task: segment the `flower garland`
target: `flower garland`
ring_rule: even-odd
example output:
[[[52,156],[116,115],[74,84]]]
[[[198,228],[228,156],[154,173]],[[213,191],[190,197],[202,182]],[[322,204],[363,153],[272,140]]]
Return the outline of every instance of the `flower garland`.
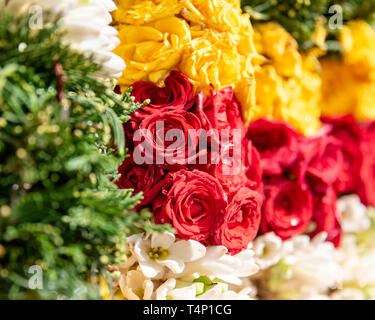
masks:
[[[16,16],[24,14],[33,5],[39,6],[52,19],[59,17],[59,31],[63,32],[62,41],[102,66],[102,74],[94,74],[99,78],[118,78],[117,92],[125,92],[124,105],[135,103],[142,107],[128,116],[122,116],[126,145],[129,155],[120,165],[117,179],[110,177],[127,197],[133,192],[134,200],[143,195],[136,208],[142,221],[149,217],[145,212],[151,212],[154,224],[142,223],[143,233],[127,235],[128,256],[124,264],[110,267],[118,276],[115,287],[124,299],[157,299],[375,299],[375,197],[373,191],[375,184],[375,111],[374,54],[375,32],[368,22],[360,20],[346,22],[338,37],[342,48],[341,61],[335,56],[325,56],[327,32],[317,4],[307,34],[296,42],[292,26],[280,25],[280,9],[275,20],[256,24],[253,30],[249,14],[263,15],[250,7],[243,14],[239,0],[90,0],[86,1],[6,0],[3,7]],[[65,104],[63,71],[56,62],[58,102]],[[310,4],[306,3],[302,14],[297,16],[298,27]],[[117,125],[115,136],[124,137],[119,119]],[[6,217],[12,209],[6,205],[1,208],[1,214]],[[21,42],[18,51],[22,53],[29,44]],[[120,197],[126,207],[135,202]],[[106,130],[105,144],[110,142],[110,130]],[[288,15],[293,16],[297,12],[288,10]],[[90,175],[92,185],[98,182]],[[7,126],[5,119],[0,126]]]
[[[321,49],[300,53],[296,41],[279,25],[273,22],[257,25],[254,32],[245,15],[240,14],[238,1],[116,1],[120,10],[114,11],[114,19],[120,32],[121,44],[115,52],[126,60],[128,68],[119,81],[120,90],[130,87],[136,103],[150,98],[150,104],[136,111],[124,126],[130,155],[119,168],[120,178],[116,183],[121,188],[144,193],[138,209],[149,209],[157,223],[171,225],[177,234],[136,235],[129,238],[130,258],[121,269],[120,289],[127,299],[234,298],[307,298],[335,298],[350,294],[344,290],[350,281],[345,279],[346,250],[360,250],[349,239],[352,232],[363,234],[372,229],[364,206],[375,206],[373,194],[375,156],[371,148],[375,141],[375,125],[368,114],[360,124],[353,116],[358,116],[352,109],[344,114],[327,112],[324,106],[326,61],[322,61],[323,73],[319,76]],[[348,48],[343,63],[368,76],[371,72],[370,49],[358,57],[354,54],[361,42],[345,41]],[[234,268],[248,268],[234,280],[228,280],[219,264],[225,260]],[[188,253],[182,257],[176,254],[175,245]],[[321,43],[326,34],[317,31]],[[240,263],[236,260],[246,255],[247,260]]]

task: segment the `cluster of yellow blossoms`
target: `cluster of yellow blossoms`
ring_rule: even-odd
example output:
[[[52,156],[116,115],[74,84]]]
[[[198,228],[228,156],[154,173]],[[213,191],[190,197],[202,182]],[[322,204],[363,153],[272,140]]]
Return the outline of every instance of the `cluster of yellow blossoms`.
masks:
[[[321,108],[323,115],[336,115],[353,114],[358,120],[375,119],[375,109],[374,105],[375,99],[375,31],[369,24],[364,21],[352,21],[342,29],[340,36],[340,41],[344,50],[343,56],[341,60],[335,58],[323,59],[321,63],[322,67],[322,89],[323,94]]]
[[[119,32],[121,44],[114,52],[123,58],[127,65],[127,69],[119,81],[119,85],[124,89],[135,81],[146,80],[161,85],[171,70],[179,70],[188,77],[196,89],[209,93],[212,88],[218,90],[231,85],[243,107],[244,120],[250,122],[250,111],[255,102],[254,67],[255,61],[258,57],[253,42],[253,32],[248,15],[242,13],[239,0],[116,0],[118,9],[114,14],[114,20]]]
[[[259,25],[255,29],[255,42],[257,51],[264,57],[264,62],[256,68],[256,106],[251,110],[252,119],[265,118],[284,121],[290,124],[299,132],[308,135],[314,134],[320,127],[320,111],[318,106],[320,101],[321,81],[319,74],[319,65],[317,52],[313,51],[305,54],[301,54],[298,49],[298,44],[290,34],[277,23],[271,22]]]

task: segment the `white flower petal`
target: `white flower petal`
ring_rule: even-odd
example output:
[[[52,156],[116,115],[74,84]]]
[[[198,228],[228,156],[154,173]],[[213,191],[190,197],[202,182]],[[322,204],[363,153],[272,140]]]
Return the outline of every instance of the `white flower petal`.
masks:
[[[355,233],[367,230],[370,226],[371,222],[367,214],[367,208],[362,204],[358,195],[352,194],[354,195],[349,195],[341,197],[338,201],[337,205],[338,209],[342,214],[343,218],[342,225],[344,232],[351,233]]]
[[[151,300],[153,295],[154,287],[154,285],[152,281],[151,280],[147,280],[145,281],[144,282],[144,294],[143,299],[146,300]]]
[[[148,252],[149,252],[151,248],[149,239],[146,240],[142,238],[138,238],[134,246],[133,252],[136,256],[138,260],[139,265],[144,275],[149,278],[154,278],[163,270],[162,266],[158,264],[155,260],[150,259]]]
[[[192,274],[196,273],[202,276],[207,276],[224,280],[230,283],[239,285],[243,282],[239,277],[247,277],[257,272],[259,268],[254,261],[254,254],[252,250],[245,250],[234,256],[226,254],[227,250],[225,247],[219,246],[214,246],[206,248],[206,255],[201,259],[191,262],[186,262],[184,271],[181,275],[181,277],[187,278]]]
[[[174,289],[168,292],[168,297],[169,297],[174,300],[195,300],[196,294],[196,285],[193,284],[193,285],[186,287],[182,288]]]
[[[122,72],[126,67],[125,61],[121,58],[113,54],[111,57],[112,58],[108,61],[103,63],[104,72],[105,72],[108,74],[112,74],[116,75],[121,76]]]
[[[254,242],[255,261],[259,265],[262,270],[266,269],[273,265],[277,264],[281,257],[282,240],[272,232],[263,235],[257,238]]]
[[[121,275],[119,281],[120,288],[125,298],[129,300],[140,300],[143,294],[143,283],[145,279],[142,273],[136,270],[131,270],[125,275]]]
[[[179,274],[183,272],[185,266],[184,262],[177,257],[173,256],[170,255],[167,259],[161,260],[156,260],[158,264],[168,267],[174,274]]]
[[[175,237],[172,233],[168,232],[161,233],[157,232],[154,232],[151,237],[151,247],[153,248],[157,247],[161,247],[164,249],[168,250],[174,242],[175,241]]]
[[[167,296],[169,291],[175,288],[176,282],[177,281],[173,278],[172,278],[168,280],[160,286],[159,287],[155,292],[156,296],[156,300],[166,300]]]
[[[180,240],[178,241],[177,241],[171,246],[169,250],[171,256],[172,255],[178,257],[183,261],[186,262],[191,262],[199,259],[203,257],[206,253],[206,248],[200,243],[196,241],[192,240]]]

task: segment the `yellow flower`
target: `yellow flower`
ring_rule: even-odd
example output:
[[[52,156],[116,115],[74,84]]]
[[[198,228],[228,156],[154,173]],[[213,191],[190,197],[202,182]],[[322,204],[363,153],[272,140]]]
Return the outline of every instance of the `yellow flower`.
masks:
[[[191,40],[191,34],[188,25],[185,20],[175,17],[169,17],[154,21],[146,25],[141,26],[129,25],[119,25],[119,37],[122,43],[113,51],[125,60],[127,68],[123,75],[119,80],[119,85],[123,87],[129,86],[136,81],[145,80],[157,83],[164,79],[171,69],[176,68],[181,59],[182,53],[184,48]]]
[[[249,19],[247,15],[245,15],[246,19],[244,21],[242,12],[240,8],[240,1],[236,0],[181,0],[182,8],[181,15],[187,20],[194,24],[202,26],[209,29],[212,29],[223,32],[230,32],[234,34],[240,31],[243,27],[249,23]]]
[[[347,26],[344,26],[340,34],[340,41],[344,49],[343,59],[345,64],[353,68],[352,70],[357,76],[369,79],[375,79],[375,30],[365,21],[358,20],[350,22]]]
[[[113,17],[116,22],[133,25],[142,25],[161,19],[173,16],[179,13],[181,9],[181,5],[179,0],[114,0],[118,8],[113,14]]]
[[[319,64],[315,52],[308,53],[303,55],[298,51],[298,44],[290,34],[278,24],[273,22],[260,25],[255,28],[255,44],[259,53],[263,55],[266,59],[262,65],[256,68],[255,74],[256,88],[256,105],[251,111],[251,118],[256,119],[264,117],[270,119],[288,122],[299,132],[306,135],[313,135],[320,127],[320,111],[319,107],[321,84],[321,80],[318,73],[318,68]]]
[[[197,91],[204,90],[207,94],[212,89],[219,90],[227,86],[232,86],[243,108],[244,120],[250,122],[250,111],[255,102],[254,65],[259,59],[253,43],[253,30],[248,15],[242,13],[239,0],[135,0],[117,0],[118,9],[114,14],[114,20],[119,30],[120,46],[114,51],[126,61],[127,68],[118,82],[123,90],[134,82],[140,80],[146,80],[162,85],[162,80],[168,75],[171,70],[179,70],[189,78]]]
[[[352,21],[342,29],[340,36],[340,41],[344,50],[342,60],[333,59],[324,59],[322,62],[322,98],[321,109],[323,115],[337,115],[352,114],[359,120],[375,119],[375,31],[370,25],[363,21]]]
[[[375,81],[361,78],[353,71],[353,67],[349,66],[338,60],[333,58],[329,59],[325,59],[321,62],[322,68],[321,79],[322,77],[322,96],[321,109],[323,115],[334,115],[336,116],[348,114],[352,114],[359,120],[375,119],[375,108],[374,104],[375,98]]]

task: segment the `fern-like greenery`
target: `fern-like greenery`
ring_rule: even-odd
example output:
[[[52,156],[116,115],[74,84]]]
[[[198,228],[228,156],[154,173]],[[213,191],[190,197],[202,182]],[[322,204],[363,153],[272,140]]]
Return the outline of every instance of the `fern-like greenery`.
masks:
[[[38,30],[29,30],[27,16],[15,18],[0,8],[0,298],[35,299],[85,298],[96,299],[102,297],[96,281],[106,274],[109,265],[119,262],[124,256],[126,232],[162,230],[163,226],[155,226],[149,222],[151,215],[147,212],[138,213],[132,210],[142,195],[132,196],[132,190],[119,190],[112,181],[117,178],[117,168],[126,155],[122,122],[127,120],[129,114],[142,105],[134,103],[129,91],[121,96],[112,91],[112,84],[99,81],[97,75],[100,67],[88,58],[62,44],[57,24]],[[28,272],[31,265],[39,265],[43,271],[43,289],[31,290],[28,281],[31,276]],[[116,148],[110,147],[114,143]]]

